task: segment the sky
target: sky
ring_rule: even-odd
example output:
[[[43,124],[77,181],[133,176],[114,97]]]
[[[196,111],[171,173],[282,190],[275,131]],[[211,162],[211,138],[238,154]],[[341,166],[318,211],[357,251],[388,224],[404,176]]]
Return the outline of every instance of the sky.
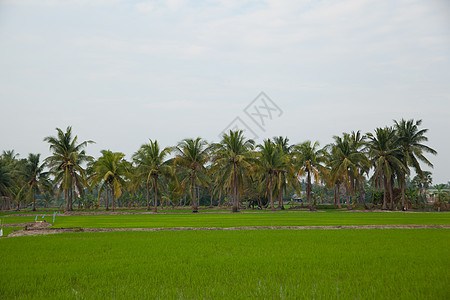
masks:
[[[450,182],[450,0],[405,0],[279,1],[214,0],[202,1],[36,0],[0,0],[0,151],[13,149],[23,157],[31,153],[49,154],[48,145],[42,139],[56,134],[56,129],[71,126],[79,141],[92,140],[97,142],[86,149],[91,156],[98,157],[103,149],[123,152],[129,157],[150,138],[165,146],[172,146],[185,138],[201,137],[210,142],[218,142],[223,130],[239,128],[258,142],[274,136],[287,136],[293,145],[307,140],[318,141],[323,146],[333,141],[333,136],[352,131],[371,132],[376,128],[393,125],[393,120],[408,119],[423,119],[422,128],[427,128],[428,144],[438,152],[437,156],[427,155],[433,165],[433,184]]]

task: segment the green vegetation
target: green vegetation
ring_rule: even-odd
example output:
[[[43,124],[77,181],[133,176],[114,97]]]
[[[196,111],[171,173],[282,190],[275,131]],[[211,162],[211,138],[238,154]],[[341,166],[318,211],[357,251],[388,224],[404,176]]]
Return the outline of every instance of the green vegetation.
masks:
[[[275,298],[410,299],[447,299],[449,294],[450,274],[450,230],[413,229],[391,230],[294,231],[290,230],[270,231],[266,230],[250,231],[235,231],[133,232],[60,234],[48,236],[8,238],[0,240],[0,262],[2,268],[0,297],[10,299],[63,298],[78,299],[101,298],[156,298],[163,299],[236,298],[240,299],[257,298]]]
[[[412,213],[390,212],[371,213],[327,212],[320,213],[298,212],[277,212],[273,213],[242,213],[238,214],[224,213],[184,214],[137,214],[115,215],[88,215],[66,216],[57,216],[54,227],[112,228],[160,228],[183,227],[235,227],[258,226],[321,226],[344,225],[450,225],[450,213]],[[4,223],[20,223],[31,222],[35,221],[35,216],[23,217],[10,216],[4,218]],[[52,222],[52,216],[48,215],[44,218],[48,222]],[[37,220],[43,220],[40,216]]]
[[[174,147],[161,148],[156,140],[150,140],[134,153],[132,162],[126,160],[124,153],[101,150],[102,156],[96,159],[86,153],[85,149],[92,141],[78,142],[78,137],[73,135],[70,125],[65,131],[57,128],[57,135],[44,138],[52,154],[40,164],[40,154],[30,154],[27,159],[20,159],[14,151],[4,151],[0,158],[0,210],[23,209],[33,203],[33,208],[46,207],[54,200],[54,206],[72,212],[74,203],[78,203],[78,210],[104,207],[108,211],[112,203],[112,210],[126,206],[130,209],[145,206],[155,212],[169,206],[173,208],[191,206],[194,213],[201,206],[231,207],[233,212],[250,206],[275,210],[274,201],[278,197],[278,209],[284,210],[286,202],[297,205],[307,200],[310,210],[315,210],[318,204],[332,203],[336,209],[345,203],[348,210],[360,207],[396,210],[423,209],[427,202],[425,189],[431,184],[431,175],[422,170],[421,163],[433,167],[426,154],[436,154],[435,150],[425,144],[427,129],[420,128],[422,122],[402,119],[389,126],[376,128],[373,133],[352,132],[333,137],[334,142],[319,149],[319,143],[308,141],[289,145],[289,138],[280,136],[267,139],[257,146],[253,140],[246,138],[241,130],[224,133],[219,143],[209,143],[200,137],[184,139]],[[428,206],[440,210],[450,210],[450,205],[444,193],[438,193],[439,206]],[[412,181],[409,176],[412,169],[418,175]],[[441,185],[439,189],[444,190],[448,185]]]

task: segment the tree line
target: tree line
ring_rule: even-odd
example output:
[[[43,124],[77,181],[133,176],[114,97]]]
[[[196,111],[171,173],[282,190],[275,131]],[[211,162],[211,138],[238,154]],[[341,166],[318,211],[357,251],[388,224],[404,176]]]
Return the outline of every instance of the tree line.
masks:
[[[411,192],[407,188],[411,169],[418,175],[414,178],[420,197],[424,202],[425,190],[431,183],[431,173],[422,170],[422,164],[433,167],[426,154],[436,155],[436,151],[425,144],[427,129],[420,128],[422,121],[401,119],[390,126],[380,127],[366,134],[356,131],[333,137],[333,142],[323,147],[317,142],[307,141],[291,145],[288,138],[282,136],[264,140],[260,145],[245,137],[243,132],[239,130],[224,133],[219,143],[209,143],[201,138],[188,138],[181,141],[175,146],[162,148],[156,140],[150,139],[133,154],[130,161],[126,160],[124,153],[102,150],[100,157],[96,159],[86,153],[86,149],[93,141],[78,141],[70,126],[64,131],[56,127],[57,135],[44,137],[44,142],[48,143],[51,155],[41,161],[40,154],[32,154],[21,160],[14,151],[3,151],[0,161],[0,192],[2,209],[10,209],[15,205],[19,208],[32,201],[32,209],[36,211],[36,195],[49,200],[53,197],[63,198],[65,211],[71,211],[76,199],[81,209],[81,198],[94,191],[98,199],[102,198],[107,210],[114,209],[125,192],[129,201],[138,194],[145,194],[147,209],[157,212],[159,205],[170,204],[174,206],[189,203],[193,212],[199,211],[199,189],[206,190],[211,199],[227,199],[233,212],[237,212],[244,203],[251,203],[274,210],[277,200],[279,209],[284,209],[284,198],[288,195],[291,199],[293,194],[306,197],[309,209],[314,210],[316,202],[313,188],[318,187],[333,192],[333,205],[339,208],[344,201],[349,209],[359,204],[367,208],[366,189],[371,188],[380,200],[381,209],[409,209],[412,204]]]

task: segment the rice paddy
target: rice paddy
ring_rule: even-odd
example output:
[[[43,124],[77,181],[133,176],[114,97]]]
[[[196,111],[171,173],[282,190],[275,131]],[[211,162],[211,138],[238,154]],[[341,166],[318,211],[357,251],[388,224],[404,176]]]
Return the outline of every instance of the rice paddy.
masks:
[[[228,213],[173,214],[136,214],[114,215],[90,215],[56,216],[54,227],[110,228],[161,228],[184,227],[234,227],[257,226],[322,226],[355,225],[450,225],[450,213],[427,213],[423,212],[417,213],[387,212],[366,213],[352,212],[319,212],[315,213],[305,212],[277,212],[273,213],[240,213],[236,214]],[[3,218],[5,223],[21,223],[32,222],[36,221],[36,216],[12,216]],[[44,219],[40,214],[37,219],[53,223],[53,215],[46,215]]]
[[[196,299],[207,298],[268,298],[395,299],[445,299],[449,297],[450,270],[450,231],[443,229],[391,229],[383,230],[297,231],[293,230],[145,232],[76,233],[43,236],[8,238],[0,241],[0,260],[2,267],[0,279],[0,297],[8,299],[67,298],[71,299],[116,298]]]
[[[314,299],[448,299],[450,292],[450,229],[357,229],[335,230],[261,230],[217,231],[188,231],[69,233],[41,236],[25,236],[0,239],[0,298],[11,299],[69,298],[74,299],[117,298],[192,299],[254,298],[297,299],[301,298]],[[450,213],[365,213],[331,212],[316,213],[302,212],[276,212],[271,213],[151,214],[56,216],[54,227],[113,228],[226,227],[259,226],[405,225],[450,225]],[[1,219],[6,223],[34,222],[35,216],[10,216]],[[17,228],[5,227],[3,231],[8,232]],[[43,218],[52,223],[52,215]]]

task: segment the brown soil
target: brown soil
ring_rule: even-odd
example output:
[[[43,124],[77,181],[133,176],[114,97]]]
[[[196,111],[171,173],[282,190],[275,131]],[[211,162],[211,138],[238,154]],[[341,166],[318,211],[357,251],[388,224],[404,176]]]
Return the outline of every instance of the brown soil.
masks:
[[[226,228],[216,227],[186,227],[164,228],[82,228],[78,227],[74,228],[53,228],[33,226],[24,228],[23,230],[15,231],[7,236],[12,237],[30,235],[43,235],[70,232],[102,232],[125,231],[168,231],[209,230],[262,230],[260,229],[273,230],[285,229],[298,230],[325,229],[371,229],[423,229],[427,228],[442,229],[450,229],[450,225],[360,225],[356,226],[350,225],[352,226],[285,226],[267,227],[269,226],[261,227],[230,227]],[[13,225],[18,226],[18,223]],[[46,226],[52,226],[50,224]]]

